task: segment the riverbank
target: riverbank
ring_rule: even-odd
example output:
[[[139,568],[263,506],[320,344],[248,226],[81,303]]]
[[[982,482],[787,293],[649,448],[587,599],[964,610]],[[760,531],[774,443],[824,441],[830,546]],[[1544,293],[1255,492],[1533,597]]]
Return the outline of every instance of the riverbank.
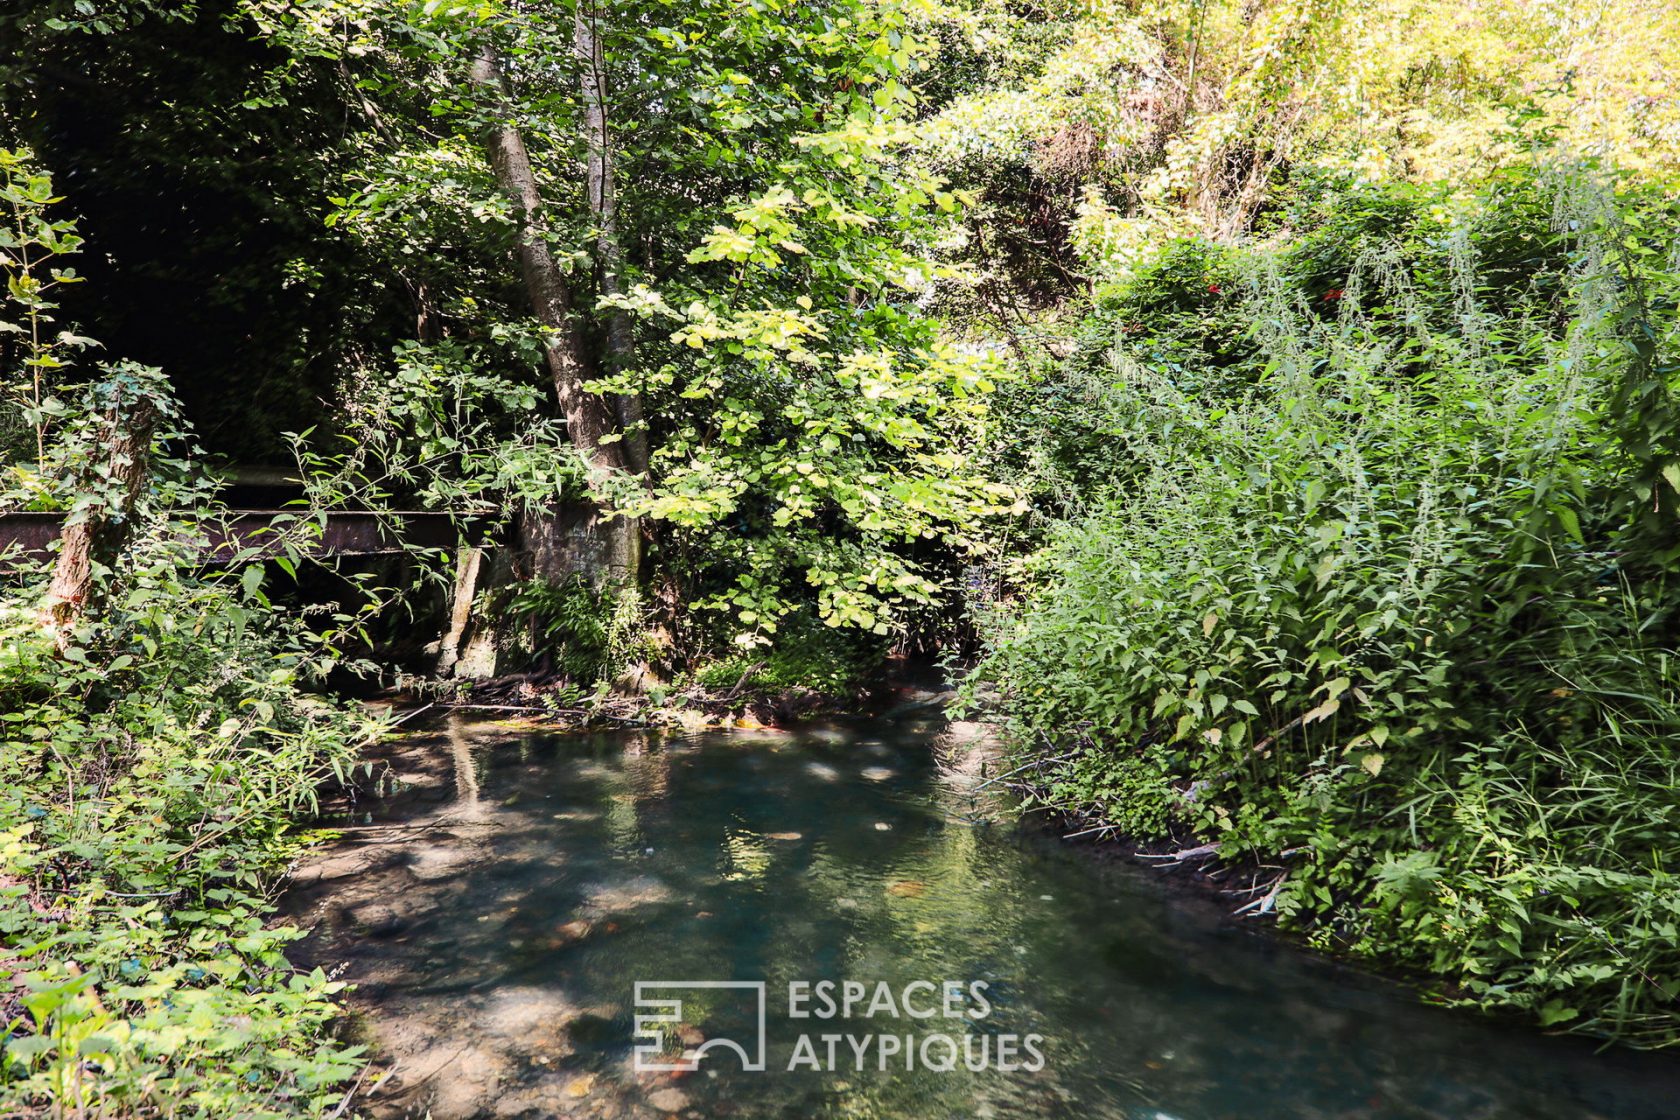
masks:
[[[855,665],[832,667],[820,675],[799,661],[788,667],[767,658],[741,662],[721,662],[667,683],[650,678],[644,669],[616,685],[585,692],[562,676],[522,673],[469,682],[436,682],[387,694],[376,703],[406,719],[419,715],[459,713],[474,718],[509,721],[526,720],[539,726],[576,730],[622,727],[669,728],[693,731],[709,728],[790,728],[818,719],[897,710],[914,704],[933,708],[954,693],[933,668],[908,665],[897,658],[866,671]]]
[[[1675,741],[1680,734],[1680,660],[1675,657],[1676,455],[1662,348],[1675,340],[1674,271],[1666,266],[1673,197],[1663,190],[1550,159],[1467,185],[1351,188],[1305,199],[1298,221],[1273,237],[1229,245],[1203,237],[1168,244],[1092,301],[1075,350],[1046,377],[1061,413],[1036,482],[1049,515],[1019,580],[981,614],[988,642],[977,674],[994,688],[1046,804],[1134,838],[1195,837],[1266,876],[1241,883],[1252,911],[1269,913],[1315,945],[1430,978],[1438,997],[1641,1048],[1680,1047],[1680,893]]]
[[[303,844],[292,824],[314,811],[316,787],[353,769],[359,746],[378,736],[381,722],[295,688],[305,660],[285,626],[246,627],[238,588],[213,582],[169,589],[199,609],[190,625],[172,616],[128,616],[122,628],[98,628],[63,656],[38,626],[32,603],[0,610],[0,704],[4,741],[0,746],[0,1006],[5,1046],[0,1078],[0,1113],[16,1117],[184,1116],[260,1118],[326,1115],[343,1106],[364,1058],[333,1035],[341,984],[319,971],[298,970],[285,955],[302,931],[272,922],[276,884]]]

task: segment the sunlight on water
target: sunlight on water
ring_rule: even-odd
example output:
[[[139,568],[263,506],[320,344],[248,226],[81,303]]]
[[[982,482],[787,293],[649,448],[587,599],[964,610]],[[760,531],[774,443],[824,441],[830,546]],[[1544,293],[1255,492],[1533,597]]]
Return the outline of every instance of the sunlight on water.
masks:
[[[356,982],[369,1036],[397,1067],[376,1098],[389,1116],[787,1118],[1161,1120],[1667,1120],[1680,1096],[1680,1063],[1657,1056],[1592,1054],[1590,1047],[1420,1006],[1403,994],[1237,928],[1205,899],[1172,897],[1158,873],[1094,859],[976,805],[983,760],[968,754],[940,767],[928,747],[942,728],[928,722],[659,739],[637,734],[558,737],[455,724],[398,757],[410,791],[348,813],[346,836],[302,869],[289,901],[296,916],[318,928],[302,954]],[[637,1073],[632,1061],[636,982],[674,979],[767,982],[767,1070],[742,1073],[736,1054],[708,1048],[695,1074]],[[686,992],[670,1056],[755,1032],[754,1006],[736,990]],[[856,1007],[849,1021],[788,1018],[790,982],[885,982],[896,1014]],[[912,1018],[902,1005],[948,981],[984,984],[986,1016]],[[951,1036],[930,1053],[985,1050],[988,1068],[925,1069],[921,1048],[932,1033]],[[1043,1068],[997,1068],[1013,1037],[1041,1036]],[[843,1039],[829,1069],[822,1034],[873,1038],[862,1067]],[[788,1070],[804,1034],[825,1062]],[[889,1034],[902,1040],[882,1071],[877,1051]]]

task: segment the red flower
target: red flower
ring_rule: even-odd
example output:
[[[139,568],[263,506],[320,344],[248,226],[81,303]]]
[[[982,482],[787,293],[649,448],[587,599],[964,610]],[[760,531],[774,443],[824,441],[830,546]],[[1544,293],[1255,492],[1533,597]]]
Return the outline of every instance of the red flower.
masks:
[[[1334,301],[1342,299],[1345,291],[1340,288],[1332,288],[1325,293],[1323,298],[1327,301]]]
[[[1218,283],[1208,284],[1207,291],[1212,294],[1217,294],[1221,292],[1221,287]]]

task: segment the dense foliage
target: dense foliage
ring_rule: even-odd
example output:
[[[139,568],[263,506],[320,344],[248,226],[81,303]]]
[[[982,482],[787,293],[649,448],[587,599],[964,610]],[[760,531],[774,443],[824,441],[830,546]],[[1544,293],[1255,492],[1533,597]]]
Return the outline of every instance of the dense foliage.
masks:
[[[572,488],[650,526],[659,578],[683,607],[720,612],[710,638],[765,645],[787,613],[802,609],[832,625],[898,632],[946,593],[952,572],[938,557],[978,548],[977,527],[1009,504],[1010,492],[968,466],[987,425],[986,399],[1001,371],[983,352],[954,348],[915,304],[942,272],[932,255],[961,201],[903,157],[910,80],[926,55],[896,5],[639,6],[585,14],[604,49],[605,121],[612,143],[610,210],[574,187],[605,174],[589,141],[590,85],[579,85],[574,27],[525,18],[515,7],[374,10],[323,2],[275,9],[274,27],[355,68],[365,86],[426,109],[365,134],[366,153],[328,217],[426,288],[427,334],[398,348],[398,395],[435,399],[440,386],[408,375],[417,366],[466,371],[483,385],[527,383],[544,341],[504,263],[520,227],[481,139],[504,111],[516,115],[545,200],[543,237],[568,263],[592,394],[619,399],[622,428],[604,441],[625,448],[622,474],[575,476]],[[358,397],[356,438],[430,466],[439,450],[463,460],[445,496],[457,503],[540,502],[555,472],[540,455],[554,439],[529,439],[520,418],[441,448],[397,424],[411,412]],[[488,98],[470,75],[485,49],[506,60],[508,105]],[[534,457],[542,472],[535,488],[507,475]]]
[[[301,933],[268,921],[272,885],[299,845],[293,816],[310,808],[316,786],[353,766],[355,749],[378,730],[370,719],[300,691],[332,657],[316,635],[275,611],[262,592],[264,565],[230,557],[232,570],[206,575],[200,558],[208,539],[220,536],[216,504],[190,467],[167,455],[187,437],[170,427],[158,436],[152,486],[131,515],[142,529],[117,565],[97,574],[100,611],[86,616],[62,650],[43,628],[30,568],[0,601],[0,926],[3,936],[5,1067],[0,1073],[0,1096],[11,1108],[54,1103],[87,1115],[278,1116],[336,1106],[361,1060],[323,1035],[339,985],[320,973],[302,974],[287,964],[283,948]],[[66,476],[84,478],[101,461],[98,411],[71,399],[57,446]],[[93,403],[117,380],[170,404],[156,371],[123,367],[93,385]],[[83,486],[73,516],[87,516],[106,499],[100,488]]]
[[[338,983],[291,968],[283,949],[300,931],[269,922],[271,888],[301,842],[293,826],[323,780],[344,777],[377,721],[304,692],[338,659],[334,641],[358,622],[340,615],[312,628],[275,608],[262,589],[267,572],[295,574],[316,532],[312,522],[281,517],[261,546],[212,548],[229,535],[213,486],[203,475],[193,435],[161,373],[129,361],[89,364],[75,358],[98,344],[58,328],[55,288],[79,279],[64,261],[81,243],[47,176],[22,152],[0,152],[9,280],[5,321],[17,324],[23,377],[7,387],[18,403],[20,461],[3,491],[8,503],[64,511],[68,524],[102,521],[122,526],[122,548],[95,557],[89,588],[66,630],[56,632],[41,601],[42,562],[11,555],[0,607],[0,962],[6,978],[0,1096],[9,1115],[36,1107],[63,1115],[290,1115],[335,1107],[362,1064],[357,1052],[326,1037]],[[126,487],[114,427],[142,410],[151,415],[142,487]]]
[[[920,145],[932,165],[979,195],[970,245],[976,298],[948,309],[1028,348],[1068,295],[1129,270],[1171,236],[1235,239],[1275,214],[1286,195],[1328,176],[1366,182],[1475,181],[1521,155],[1533,133],[1554,132],[1576,151],[1612,156],[1621,166],[1663,175],[1680,162],[1680,104],[1667,77],[1679,62],[1680,12],[1665,0],[1616,0],[1587,10],[1565,0],[1273,0],[1265,3],[979,2],[937,20],[944,53],[929,88],[933,108]],[[1524,130],[1512,131],[1509,115],[1518,106],[1529,112]]]
[[[331,575],[352,608],[288,609],[327,508],[458,514],[460,574],[487,538],[502,551],[477,589],[419,551],[402,562],[421,590],[403,606],[431,624],[445,583],[478,626],[516,633],[553,702],[652,684],[645,703],[694,688],[742,700],[807,689],[850,696],[893,652],[978,648],[1041,800],[1139,838],[1170,839],[1261,870],[1251,904],[1322,944],[1420,973],[1440,996],[1646,1046],[1680,1041],[1676,627],[1680,438],[1676,369],[1679,8],[1665,0],[1373,0],[1136,3],[1101,0],[576,0],[21,0],[0,10],[0,510],[65,514],[55,558],[0,557],[0,964],[5,1108],[191,1116],[344,1113],[358,1057],[329,1039],[331,980],[290,971],[267,902],[319,782],[340,777],[371,728],[323,687],[328,667],[367,653],[382,598]],[[295,461],[305,482],[258,550],[229,544],[212,474]],[[582,508],[605,569],[558,572],[531,559]]]
[[[1673,739],[1680,726],[1672,578],[1680,465],[1672,422],[1676,278],[1668,239],[1675,213],[1663,195],[1566,169],[1502,174],[1473,196],[1352,186],[1300,213],[1290,238],[1241,250],[1180,242],[1098,300],[1084,349],[1054,375],[1063,422],[1038,438],[1044,491],[1065,516],[1027,568],[1021,597],[991,619],[994,651],[981,673],[1002,684],[1013,720],[1059,741],[1042,796],[1052,804],[1092,812],[1134,836],[1204,835],[1226,854],[1276,868],[1254,895],[1316,941],[1439,975],[1441,994],[1655,1046],[1675,1041],[1679,895],[1670,870],[1680,838]]]
[[[278,627],[253,584],[196,579],[163,549],[151,548],[115,579],[112,622],[89,629],[65,659],[41,635],[29,600],[9,597],[3,604],[5,728],[0,763],[0,918],[7,974],[5,1066],[0,1097],[17,1106],[56,1101],[99,1115],[263,1116],[327,1109],[343,1096],[338,1085],[362,1068],[358,1054],[322,1036],[339,983],[290,967],[283,950],[301,931],[269,923],[271,886],[298,846],[292,816],[308,808],[317,783],[352,765],[354,747],[373,731],[356,716],[298,693],[313,657],[292,628]]]

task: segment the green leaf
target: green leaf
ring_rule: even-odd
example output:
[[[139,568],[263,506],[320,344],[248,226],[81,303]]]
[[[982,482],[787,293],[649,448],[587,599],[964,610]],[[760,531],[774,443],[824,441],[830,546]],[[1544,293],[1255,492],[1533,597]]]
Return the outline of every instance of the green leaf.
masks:
[[[1568,507],[1559,507],[1557,511],[1558,518],[1567,534],[1578,544],[1584,544],[1584,537],[1575,511]]]

